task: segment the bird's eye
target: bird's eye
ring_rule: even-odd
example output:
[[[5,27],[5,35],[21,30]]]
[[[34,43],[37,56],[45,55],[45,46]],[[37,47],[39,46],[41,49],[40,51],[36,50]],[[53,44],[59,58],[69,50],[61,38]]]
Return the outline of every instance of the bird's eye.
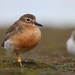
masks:
[[[29,19],[25,19],[26,22],[31,22],[32,20],[28,18]]]

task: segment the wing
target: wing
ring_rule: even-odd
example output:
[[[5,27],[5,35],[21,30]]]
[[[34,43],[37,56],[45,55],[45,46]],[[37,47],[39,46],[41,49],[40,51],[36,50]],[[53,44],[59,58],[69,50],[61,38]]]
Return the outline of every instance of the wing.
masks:
[[[15,25],[13,25],[7,29],[4,40],[2,44],[2,47],[4,47],[4,42],[10,37],[11,33],[13,33],[15,29]]]
[[[4,40],[2,44],[2,47],[4,47],[4,42],[9,39],[12,35],[15,35],[18,31],[21,32],[22,32],[23,27],[21,26],[23,25],[19,25],[21,24],[17,22],[19,21],[16,22],[11,26],[7,29]]]

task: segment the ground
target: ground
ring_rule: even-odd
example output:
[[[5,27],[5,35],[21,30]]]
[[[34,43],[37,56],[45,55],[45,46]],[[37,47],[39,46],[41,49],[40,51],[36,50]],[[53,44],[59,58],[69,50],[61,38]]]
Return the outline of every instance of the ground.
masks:
[[[15,53],[12,53],[7,51],[0,46],[0,74],[3,75],[7,75],[5,74],[12,75],[75,75],[75,57],[71,55],[67,52],[66,46],[66,42],[69,37],[70,37],[71,33],[74,29],[59,29],[47,28],[43,28],[41,29],[42,33],[42,37],[40,42],[37,47],[30,51],[24,54],[20,54],[21,58],[22,58],[22,62],[25,66],[25,68],[23,68],[19,67],[19,63],[16,61],[16,57]],[[7,29],[0,29],[0,44],[2,43],[6,30]]]

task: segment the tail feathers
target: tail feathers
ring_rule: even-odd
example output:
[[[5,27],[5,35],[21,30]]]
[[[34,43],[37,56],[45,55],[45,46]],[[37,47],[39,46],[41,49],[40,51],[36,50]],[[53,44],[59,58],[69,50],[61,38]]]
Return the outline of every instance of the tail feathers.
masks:
[[[1,46],[4,47],[4,41]]]

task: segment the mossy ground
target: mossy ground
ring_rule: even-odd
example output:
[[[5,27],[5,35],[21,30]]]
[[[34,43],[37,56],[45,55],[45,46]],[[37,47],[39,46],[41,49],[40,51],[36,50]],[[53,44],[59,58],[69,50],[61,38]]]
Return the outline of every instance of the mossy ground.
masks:
[[[30,51],[24,54],[21,54],[20,56],[22,59],[22,64],[26,66],[23,68],[20,67],[19,64],[15,58],[16,58],[16,57],[15,53],[11,53],[5,50],[1,47],[0,48],[0,74],[3,75],[7,75],[5,74],[12,75],[75,75],[75,57],[72,56],[67,52],[66,47],[66,42],[69,37],[70,37],[71,33],[74,29],[56,29],[45,28],[41,29],[42,33],[42,37],[40,42],[37,47]],[[6,29],[0,29],[0,44],[2,43]]]
[[[65,57],[60,58],[52,57],[51,59],[47,58],[43,58],[35,59],[36,60],[32,59],[28,59],[22,60],[22,64],[26,66],[23,68],[20,67],[19,64],[16,59],[8,58],[9,57],[2,58],[1,56],[0,61],[0,73],[4,74],[9,73],[7,74],[11,75],[9,74],[14,75],[18,74],[17,75],[19,74],[20,75],[24,74],[29,75],[36,75],[34,74],[39,75],[43,75],[41,74],[47,75],[53,73],[56,75],[55,73],[58,72],[59,75],[60,72],[63,73],[65,73],[65,74],[66,75],[66,73],[71,73],[70,74],[75,72],[75,59],[73,59],[69,57],[65,58]],[[63,74],[60,74],[61,75]]]

